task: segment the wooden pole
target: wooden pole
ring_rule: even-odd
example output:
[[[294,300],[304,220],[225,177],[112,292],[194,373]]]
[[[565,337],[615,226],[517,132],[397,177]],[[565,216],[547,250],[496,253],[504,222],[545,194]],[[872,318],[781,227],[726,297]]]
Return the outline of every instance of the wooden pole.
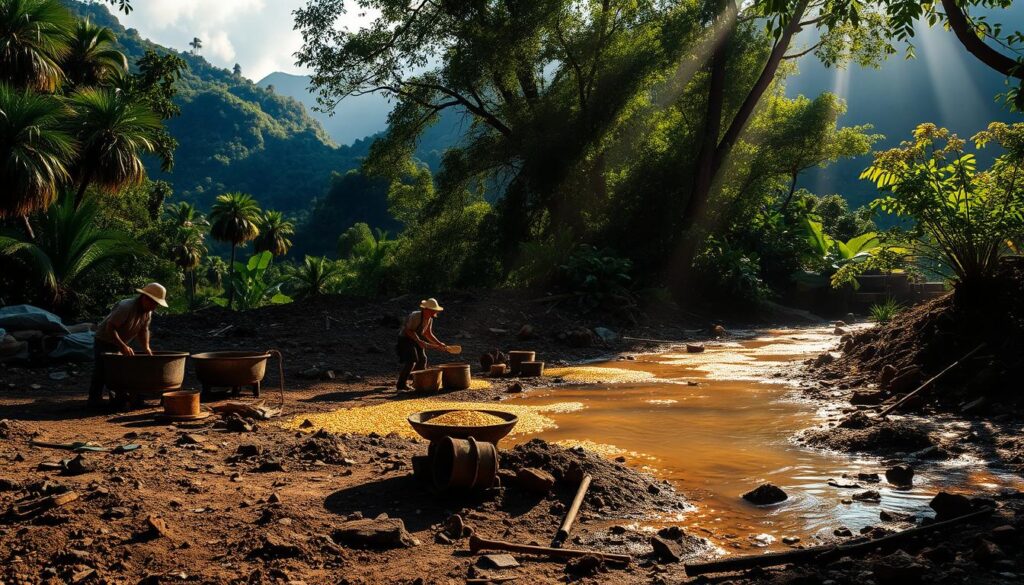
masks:
[[[972,356],[984,347],[986,343],[982,343],[969,352],[961,358],[951,364],[934,376],[930,378],[923,383],[916,389],[892,405],[883,410],[878,417],[884,417],[895,410],[899,407],[913,398],[918,394],[929,387],[937,380],[949,371]]]
[[[592,475],[586,474],[582,479],[577,491],[572,502],[560,527],[557,532],[552,545],[553,547],[560,548],[562,544],[568,537],[592,480]]]
[[[791,551],[736,557],[701,563],[688,563],[684,565],[687,576],[695,576],[710,573],[719,573],[739,571],[759,567],[768,567],[805,561],[824,562],[837,557],[867,554],[876,550],[886,550],[914,537],[948,528],[989,515],[993,512],[993,508],[988,507],[948,520],[917,527],[873,540],[842,545],[826,545]]]
[[[474,534],[470,538],[469,544],[471,553],[476,554],[483,550],[492,550],[521,553],[560,558],[575,558],[587,556],[594,556],[606,561],[627,564],[631,561],[631,556],[622,554],[615,554],[589,550],[567,549],[517,544],[504,541],[484,539]]]

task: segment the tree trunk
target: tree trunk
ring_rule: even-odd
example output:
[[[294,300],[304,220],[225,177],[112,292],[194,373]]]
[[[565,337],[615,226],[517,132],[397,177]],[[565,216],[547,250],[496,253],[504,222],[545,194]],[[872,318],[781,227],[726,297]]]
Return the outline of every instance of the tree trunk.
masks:
[[[23,227],[24,227],[30,240],[35,240],[35,236],[34,231],[29,220],[28,215],[22,215],[21,218],[23,223]]]
[[[749,92],[720,140],[718,140],[718,132],[724,99],[724,71],[729,42],[735,30],[735,6],[728,0],[733,22],[728,33],[716,49],[713,58],[708,103],[708,114],[704,139],[698,159],[693,188],[682,218],[683,241],[673,266],[672,280],[677,287],[689,272],[700,243],[693,232],[703,219],[715,180],[734,146],[752,117],[759,101],[771,84],[795,34],[800,30],[800,21],[804,16],[809,0],[802,0],[795,8],[780,37],[776,42],[757,80]],[[706,149],[710,139],[717,141],[710,159]],[[719,66],[721,78],[717,82],[723,85],[716,86],[715,72]],[[713,118],[717,111],[718,119]]]
[[[684,209],[681,225],[682,231],[682,240],[670,278],[671,287],[677,288],[686,281],[698,246],[697,235],[693,232],[707,202],[714,178],[714,159],[720,133],[725,99],[726,68],[732,39],[736,29],[736,7],[733,0],[723,0],[719,5],[723,29],[720,40],[714,46],[710,68],[710,76],[704,128],[701,145],[696,162],[691,192]]]
[[[792,199],[795,192],[798,178],[798,173],[793,173],[791,178],[791,182],[789,190],[787,195],[780,209],[780,213],[785,213]]]
[[[956,0],[941,0],[942,5],[950,28],[967,51],[988,67],[1006,76],[1024,80],[1024,69],[1018,61],[1001,53],[987,44],[979,37]]]
[[[83,201],[86,190],[91,181],[91,173],[87,172],[83,177],[78,190],[75,197],[74,207],[76,211],[79,209]]]
[[[228,308],[232,310],[235,293],[233,282],[233,277],[236,249],[236,244],[232,242],[229,270],[228,279],[226,286],[228,287]]]

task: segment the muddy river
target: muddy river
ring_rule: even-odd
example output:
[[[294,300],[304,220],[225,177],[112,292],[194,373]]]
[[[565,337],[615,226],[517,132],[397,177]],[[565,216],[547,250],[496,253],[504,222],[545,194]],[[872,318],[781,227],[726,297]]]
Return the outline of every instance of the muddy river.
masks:
[[[583,445],[647,470],[674,483],[696,507],[682,516],[659,519],[660,524],[677,523],[727,549],[780,548],[784,537],[797,537],[809,545],[843,525],[856,533],[861,527],[878,524],[880,510],[931,515],[927,503],[939,489],[968,492],[1006,487],[1024,488],[1021,478],[991,470],[982,461],[965,459],[917,464],[914,489],[898,490],[885,483],[860,483],[861,489],[829,486],[829,480],[849,485],[860,471],[884,474],[886,461],[809,449],[793,441],[796,432],[823,423],[828,413],[801,396],[792,375],[802,361],[832,347],[836,341],[830,327],[749,332],[734,341],[707,344],[705,353],[689,354],[681,346],[678,351],[590,365],[610,369],[605,377],[600,370],[570,368],[553,371],[571,384],[545,390],[535,390],[505,403],[538,407],[558,403],[580,403],[583,408],[555,410],[548,413],[558,426],[534,434],[511,437],[515,442],[537,437],[567,445]],[[771,508],[747,504],[739,495],[766,481],[785,489],[790,499]],[[881,492],[881,503],[850,501],[853,494],[872,488]],[[944,431],[953,434],[963,430],[951,425]]]

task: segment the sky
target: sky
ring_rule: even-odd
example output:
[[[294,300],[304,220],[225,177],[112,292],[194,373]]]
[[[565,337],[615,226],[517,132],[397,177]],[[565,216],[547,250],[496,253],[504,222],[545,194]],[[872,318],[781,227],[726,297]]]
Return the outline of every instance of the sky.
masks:
[[[306,0],[133,0],[131,15],[116,14],[124,26],[137,29],[143,37],[162,45],[185,51],[194,37],[200,38],[203,43],[201,54],[214,65],[228,68],[239,62],[245,77],[258,81],[268,74],[277,71],[292,73],[309,73],[295,65],[294,53],[300,49],[302,44],[301,34],[295,30],[292,11],[305,5]],[[355,14],[342,16],[342,25],[359,26]]]

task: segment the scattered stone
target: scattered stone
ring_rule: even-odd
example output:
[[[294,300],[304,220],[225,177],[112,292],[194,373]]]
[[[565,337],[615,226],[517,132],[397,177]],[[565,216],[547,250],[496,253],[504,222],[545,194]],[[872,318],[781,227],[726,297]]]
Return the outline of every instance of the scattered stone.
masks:
[[[929,505],[936,513],[936,520],[941,521],[958,517],[964,515],[973,511],[973,507],[969,499],[965,496],[958,494],[952,494],[944,491],[938,493],[931,501]]]
[[[80,475],[94,471],[94,466],[85,460],[84,455],[80,454],[68,461],[62,463],[63,470],[63,474],[71,476]]]
[[[280,460],[274,457],[270,457],[261,462],[257,470],[261,472],[284,472],[285,468]]]
[[[973,558],[980,564],[987,566],[1006,557],[1000,546],[986,539],[982,538],[977,541],[973,550]]]
[[[1009,544],[1015,542],[1018,536],[1018,531],[1014,526],[1007,524],[993,528],[990,534],[995,542],[1002,544]]]
[[[891,380],[895,378],[899,371],[893,364],[887,364],[880,370],[878,381],[880,386],[886,387]]]
[[[595,327],[593,331],[596,336],[605,344],[612,343],[618,340],[618,334],[614,331],[608,328],[604,327]]]
[[[921,382],[921,369],[917,366],[911,366],[899,372],[884,388],[895,394],[904,394],[916,388]]]
[[[788,499],[788,495],[780,488],[769,483],[766,483],[742,495],[742,498],[756,505],[769,505],[778,503]]]
[[[711,329],[711,333],[717,337],[723,337],[727,335],[726,329],[721,324],[715,324]]]
[[[889,483],[899,487],[909,487],[913,485],[914,470],[910,465],[904,464],[898,464],[886,470],[885,475],[886,479]]]
[[[360,519],[348,521],[340,525],[332,534],[332,538],[336,543],[348,546],[384,549],[412,547],[417,544],[411,535],[407,532],[402,519],[384,518],[377,519]]]
[[[797,544],[802,540],[798,537],[792,536],[787,536],[782,538],[782,542],[787,545],[791,546]]]
[[[921,581],[925,567],[919,563],[915,558],[904,551],[900,550],[872,562],[871,572],[880,585],[904,585]]]
[[[511,384],[506,390],[506,392],[511,393],[523,393],[524,389],[523,385],[518,381]]]
[[[829,352],[823,352],[814,359],[812,363],[813,367],[818,368],[830,364],[835,361],[836,358]]]
[[[881,498],[881,494],[876,490],[866,490],[866,491],[855,494],[851,498],[856,501],[869,502],[880,502]]]
[[[500,569],[507,569],[519,567],[520,565],[512,555],[508,554],[486,554],[479,557],[478,564],[481,568]]]
[[[278,536],[267,534],[261,540],[259,546],[252,550],[251,556],[268,559],[297,557],[301,555],[302,551],[300,547],[294,544],[287,542]]]
[[[453,539],[459,539],[463,537],[466,527],[464,522],[461,516],[457,514],[453,514],[445,520],[444,527],[444,534]]]
[[[701,353],[705,351],[705,344],[686,344],[686,349],[687,353]]]
[[[833,534],[838,537],[852,537],[852,532],[849,528],[845,527],[841,527],[834,530]]]
[[[879,483],[881,480],[879,474],[875,473],[862,473],[864,472],[856,474],[858,480],[870,483]]]
[[[878,391],[854,391],[850,399],[850,403],[853,405],[877,405],[882,403],[886,399],[882,392]]]
[[[281,498],[277,492],[272,492],[270,496],[266,499],[269,504],[277,504],[282,502]]]
[[[67,379],[69,375],[66,371],[59,371],[55,372],[51,372],[48,376],[50,380],[61,381]]]
[[[650,541],[653,551],[653,556],[660,561],[675,563],[681,561],[681,556],[675,544],[657,535],[652,535]]]
[[[258,456],[263,453],[263,449],[261,446],[252,444],[244,444],[238,446],[236,450],[235,455],[240,458],[249,458]]]
[[[158,537],[168,537],[170,536],[168,528],[165,521],[160,517],[150,514],[146,519],[147,531],[146,529],[147,535],[155,538]]]
[[[569,560],[566,564],[565,571],[568,575],[578,578],[595,576],[604,570],[604,563],[600,558],[594,555],[589,555]]]
[[[658,536],[671,540],[681,540],[685,534],[683,530],[678,526],[671,526],[660,529],[658,532]]]
[[[233,432],[253,432],[254,428],[253,425],[244,419],[236,415],[227,418],[226,423],[226,430]]]
[[[315,424],[311,421],[309,419],[305,419],[299,426],[299,428],[303,429],[307,429],[315,427]]]
[[[525,467],[518,470],[516,476],[517,485],[523,489],[538,494],[547,494],[553,488],[555,481],[554,476],[546,471],[530,467]]]
[[[849,332],[848,331],[841,327],[838,326],[834,328],[833,333],[834,335],[841,336],[845,335]]]
[[[203,436],[189,433],[182,433],[177,440],[177,445],[198,445],[203,443],[207,440]]]

